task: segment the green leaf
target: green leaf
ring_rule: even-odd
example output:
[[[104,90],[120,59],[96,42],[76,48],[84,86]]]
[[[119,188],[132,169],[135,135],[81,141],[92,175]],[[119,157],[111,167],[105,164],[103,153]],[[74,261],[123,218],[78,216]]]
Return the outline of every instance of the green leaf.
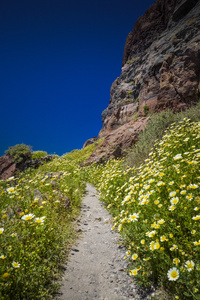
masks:
[[[188,297],[192,297],[192,295],[186,292],[183,292],[184,295]]]

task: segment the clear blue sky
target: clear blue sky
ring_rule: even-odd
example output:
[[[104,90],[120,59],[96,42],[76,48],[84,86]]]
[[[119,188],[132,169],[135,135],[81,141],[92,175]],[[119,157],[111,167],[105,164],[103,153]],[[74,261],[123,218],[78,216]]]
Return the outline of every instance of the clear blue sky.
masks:
[[[55,153],[61,155],[74,149],[81,149],[86,139],[97,136],[102,126],[101,117],[101,112],[108,106],[110,97],[110,88],[114,80],[120,75],[124,45],[128,34],[133,28],[135,22],[155,0],[146,0],[139,1],[131,0],[76,0],[72,1],[64,0],[0,0],[0,108],[1,112],[0,119],[0,157],[11,146],[22,143],[33,146],[33,150],[44,150],[51,154]]]

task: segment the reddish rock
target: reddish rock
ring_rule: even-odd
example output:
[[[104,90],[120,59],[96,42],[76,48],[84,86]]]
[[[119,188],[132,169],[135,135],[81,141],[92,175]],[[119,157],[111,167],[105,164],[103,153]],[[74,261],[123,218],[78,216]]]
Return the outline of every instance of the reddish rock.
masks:
[[[127,38],[124,51],[121,75],[115,80],[111,87],[109,104],[102,114],[102,119],[103,125],[98,137],[104,137],[104,141],[95,151],[86,163],[94,161],[100,161],[107,158],[122,156],[126,151],[137,139],[138,131],[142,129],[146,125],[147,119],[142,117],[146,116],[148,112],[152,113],[161,111],[169,108],[175,111],[180,111],[188,108],[198,100],[200,95],[200,0],[157,0],[136,22],[132,31]],[[139,116],[136,122],[132,121]]]
[[[157,0],[135,24],[132,32],[128,36],[124,50],[122,71],[120,76],[114,82],[110,90],[111,99],[108,107],[102,114],[103,127],[100,132],[100,136],[104,136],[117,126],[122,125],[129,121],[138,112],[139,116],[145,116],[145,111],[144,107],[148,106],[149,112],[157,112],[171,107],[174,111],[187,108],[197,101],[200,93],[200,46],[200,0]],[[132,108],[126,111],[127,104]]]
[[[111,131],[110,133],[105,136],[101,144],[100,144],[89,158],[81,164],[81,166],[86,165],[88,165],[94,162],[102,162],[109,159],[121,157],[126,154],[126,152],[138,139],[138,134],[142,129],[143,131],[147,123],[150,118],[146,118],[142,117],[143,118],[139,118],[135,121],[132,121],[123,125],[116,129]]]
[[[12,157],[10,157],[10,156],[6,154],[7,155],[5,155],[1,157],[0,158],[0,180],[5,180],[9,178],[10,177],[14,176],[14,174],[16,170],[16,165],[13,161]]]
[[[49,162],[50,161],[55,158],[55,155],[48,155],[39,159],[30,160],[26,161],[22,161],[21,163],[16,165],[13,161],[12,157],[7,154],[1,157],[0,158],[0,180],[5,180],[15,175],[17,171],[18,172],[22,172],[26,170],[28,168],[37,168],[43,163]]]
[[[158,0],[137,20],[135,24],[132,32],[128,35],[125,46],[123,55],[122,66],[126,63],[128,59],[132,58],[132,55],[141,55],[141,52],[145,51],[158,37],[166,28],[168,24],[171,15],[176,5],[177,0],[169,0],[165,1],[161,0]]]

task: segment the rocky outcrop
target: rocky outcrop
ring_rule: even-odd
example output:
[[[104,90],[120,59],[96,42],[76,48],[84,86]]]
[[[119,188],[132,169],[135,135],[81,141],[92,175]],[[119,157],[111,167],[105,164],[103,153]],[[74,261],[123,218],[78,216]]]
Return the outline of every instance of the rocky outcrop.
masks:
[[[94,138],[91,138],[87,140],[86,141],[83,146],[84,149],[85,147],[94,143],[99,139],[96,137],[92,137]]]
[[[122,72],[119,78],[116,79],[111,88],[111,99],[108,107],[102,114],[103,126],[100,132],[100,136],[104,136],[117,126],[122,125],[130,121],[135,115],[144,116],[147,111],[154,112],[170,108],[176,111],[187,108],[197,100],[200,94],[200,0],[157,0],[136,22],[132,32],[128,35],[124,51]]]
[[[13,160],[12,157],[7,154],[1,157],[0,158],[0,180],[4,180],[9,178],[10,177],[14,176],[16,169],[16,165]]]
[[[93,160],[100,160],[107,157],[117,156],[125,152],[126,147],[137,141],[136,133],[130,136],[130,131],[137,132],[145,126],[146,122],[144,117],[153,112],[158,112],[169,108],[175,111],[180,111],[188,108],[197,101],[200,95],[200,0],[157,0],[137,21],[134,26],[133,31],[128,35],[124,50],[121,75],[115,80],[111,87],[109,106],[103,111],[102,116],[103,125],[98,137],[104,137],[104,141],[95,152],[93,155]],[[145,123],[141,127],[141,120]],[[119,150],[110,151],[115,148]]]
[[[7,154],[1,157],[0,158],[0,180],[5,180],[9,178],[10,177],[15,176],[17,172],[21,172],[26,170],[28,168],[37,168],[42,164],[52,160],[54,157],[55,159],[55,155],[50,155],[43,157],[39,159],[30,160],[23,162],[18,165],[15,164],[12,157],[9,155]]]
[[[55,158],[55,155],[47,155],[47,156],[39,158],[40,159],[35,159],[26,161],[20,168],[20,171],[24,171],[29,168],[34,168],[34,169],[38,168],[41,164],[48,162]]]
[[[167,27],[170,18],[175,8],[177,0],[171,0],[165,1],[161,0],[155,2],[136,22],[134,26],[133,31],[128,35],[125,46],[123,56],[122,65],[125,65],[127,61],[135,56],[136,57],[141,56],[142,53],[146,51],[146,50],[153,42],[157,40],[159,36]]]
[[[112,131],[104,137],[103,141],[97,146],[96,145],[96,149],[88,159],[81,164],[81,166],[86,165],[88,165],[94,162],[102,163],[103,162],[109,159],[113,158],[117,158],[123,156],[127,153],[127,149],[129,149],[138,139],[138,133],[145,128],[145,127],[147,123],[150,118],[148,117],[146,118],[142,117],[134,121],[125,124]]]

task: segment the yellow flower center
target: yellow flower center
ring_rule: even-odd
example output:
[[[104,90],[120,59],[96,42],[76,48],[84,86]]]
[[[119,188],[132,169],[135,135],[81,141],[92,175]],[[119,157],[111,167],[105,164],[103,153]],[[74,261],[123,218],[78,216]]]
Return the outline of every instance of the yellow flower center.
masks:
[[[177,271],[172,271],[171,273],[171,277],[175,279],[176,278],[178,274],[177,275]]]
[[[173,204],[177,204],[178,200],[177,199],[173,199],[172,202]]]
[[[14,268],[15,267],[18,267],[20,265],[17,263],[13,263]]]
[[[137,275],[137,270],[133,270],[132,274],[133,272],[133,275]]]
[[[154,248],[158,250],[160,248],[160,244],[158,243],[156,243],[154,247],[156,247]]]
[[[29,216],[25,217],[25,220],[29,220],[32,219],[32,216]]]

